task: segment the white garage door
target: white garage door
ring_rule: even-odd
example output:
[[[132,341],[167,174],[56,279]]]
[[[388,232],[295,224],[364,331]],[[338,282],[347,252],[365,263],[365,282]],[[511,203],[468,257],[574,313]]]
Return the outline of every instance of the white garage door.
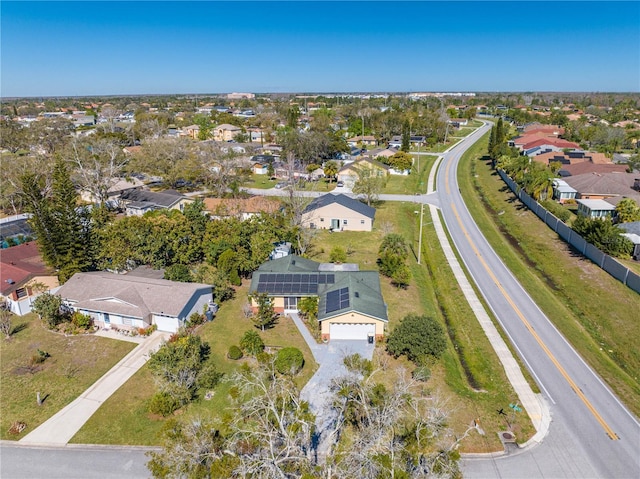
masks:
[[[153,319],[154,324],[156,324],[159,331],[172,332],[176,332],[179,327],[179,320],[176,318],[158,316],[154,316]]]
[[[342,323],[332,323],[330,326],[330,339],[359,340],[367,340],[369,334],[375,334],[375,324],[364,324]]]

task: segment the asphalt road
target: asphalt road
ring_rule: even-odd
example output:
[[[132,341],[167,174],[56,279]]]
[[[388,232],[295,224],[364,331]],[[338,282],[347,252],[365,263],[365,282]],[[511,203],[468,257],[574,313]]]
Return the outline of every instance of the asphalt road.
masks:
[[[614,478],[640,478],[640,424],[567,342],[524,290],[491,248],[471,217],[461,197],[456,178],[456,167],[462,154],[489,126],[485,126],[444,155],[437,177],[437,191],[442,214],[453,241],[474,281],[518,352],[534,376],[551,407],[552,422],[549,434],[542,445],[517,455],[489,461],[475,460],[465,462],[465,477],[519,477],[578,478],[591,477]]]
[[[148,448],[130,447],[70,446],[49,448],[39,447],[14,446],[3,440],[0,444],[0,478],[5,479],[145,479],[152,477],[146,467],[146,463],[149,459],[145,454]]]

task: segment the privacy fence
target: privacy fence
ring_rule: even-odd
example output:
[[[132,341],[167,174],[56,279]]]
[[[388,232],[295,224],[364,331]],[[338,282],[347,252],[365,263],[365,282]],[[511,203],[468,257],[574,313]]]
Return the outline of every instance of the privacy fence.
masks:
[[[640,276],[632,271],[612,257],[604,253],[596,247],[588,242],[577,233],[547,210],[539,203],[530,196],[521,188],[502,170],[498,169],[498,173],[503,180],[522,202],[564,240],[568,243],[576,250],[589,259],[612,276],[638,293],[640,293]]]

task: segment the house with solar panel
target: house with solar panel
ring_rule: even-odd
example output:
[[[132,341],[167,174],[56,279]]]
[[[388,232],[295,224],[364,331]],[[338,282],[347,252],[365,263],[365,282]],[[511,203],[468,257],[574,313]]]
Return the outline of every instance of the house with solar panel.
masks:
[[[329,229],[333,231],[372,231],[372,228],[376,210],[358,200],[342,194],[336,194],[328,193],[328,194],[315,198],[305,209],[302,214],[302,225],[308,228],[315,229]]]
[[[344,264],[320,263],[294,255],[290,255],[285,257],[266,262],[254,272],[249,291],[250,296],[254,293],[265,293],[272,298],[275,311],[282,314],[298,313],[298,302],[304,297],[318,297],[318,319],[323,340],[340,339],[359,339],[364,340],[381,339],[384,335],[385,326],[388,322],[387,307],[382,297],[378,271],[360,271],[357,264]],[[252,298],[252,306],[257,310],[257,304]]]

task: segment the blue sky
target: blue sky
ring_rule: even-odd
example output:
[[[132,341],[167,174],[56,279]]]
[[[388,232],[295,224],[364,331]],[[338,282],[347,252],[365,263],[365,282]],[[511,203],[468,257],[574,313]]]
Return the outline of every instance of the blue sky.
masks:
[[[1,0],[1,75],[0,92],[3,97],[129,94],[256,92],[558,91],[640,91],[640,2],[482,2],[202,2],[41,2]]]

